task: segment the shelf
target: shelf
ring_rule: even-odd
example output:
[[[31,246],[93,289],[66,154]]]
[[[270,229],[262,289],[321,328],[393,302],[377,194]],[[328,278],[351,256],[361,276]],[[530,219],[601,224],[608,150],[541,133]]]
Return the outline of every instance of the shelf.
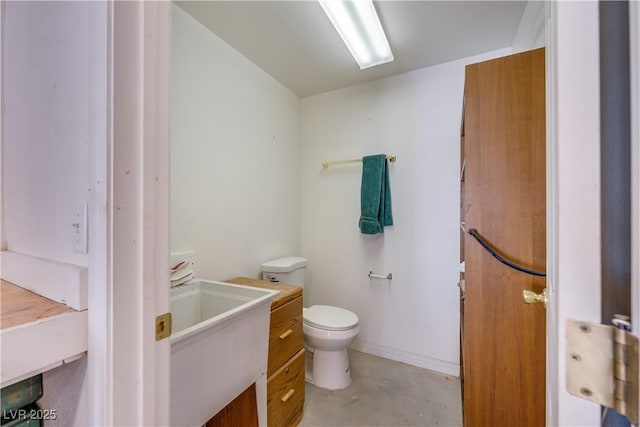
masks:
[[[2,309],[0,315],[0,338],[2,342],[1,357],[0,387],[4,387],[29,377],[83,357],[87,349],[87,310],[77,311],[6,281],[0,279],[0,305]]]

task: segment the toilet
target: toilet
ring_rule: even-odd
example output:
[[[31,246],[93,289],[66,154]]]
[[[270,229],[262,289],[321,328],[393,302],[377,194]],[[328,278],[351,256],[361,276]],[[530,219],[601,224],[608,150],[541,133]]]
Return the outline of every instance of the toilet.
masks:
[[[357,315],[350,311],[342,308],[325,305],[315,305],[303,309],[303,325],[304,343],[307,355],[306,362],[305,380],[319,387],[331,390],[336,390],[345,388],[351,384],[351,375],[347,349],[355,340],[359,332],[359,323]],[[262,265],[262,279],[271,282],[279,282],[303,287],[307,263],[307,259],[300,257],[286,257],[267,262]]]

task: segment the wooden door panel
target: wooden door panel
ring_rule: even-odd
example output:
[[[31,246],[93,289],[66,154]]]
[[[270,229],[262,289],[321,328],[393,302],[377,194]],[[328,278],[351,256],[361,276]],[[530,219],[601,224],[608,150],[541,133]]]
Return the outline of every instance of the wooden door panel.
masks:
[[[544,50],[541,49],[468,66],[466,70],[465,91],[465,194],[464,217],[467,229],[474,228],[500,252],[516,263],[538,271],[544,271],[546,263],[545,118]],[[464,329],[465,426],[536,426],[545,425],[545,311],[542,304],[526,305],[522,302],[522,290],[529,289],[540,293],[545,286],[545,279],[514,270],[498,262],[467,233],[464,240],[466,294],[465,298]]]

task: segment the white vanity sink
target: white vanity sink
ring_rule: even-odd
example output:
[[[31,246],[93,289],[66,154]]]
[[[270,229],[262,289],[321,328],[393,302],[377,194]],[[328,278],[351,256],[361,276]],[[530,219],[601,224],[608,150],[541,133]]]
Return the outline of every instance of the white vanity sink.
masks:
[[[171,289],[172,334],[170,338],[171,346],[171,426],[198,426],[202,425],[243,391],[266,374],[271,299],[278,291],[229,284],[221,282],[195,279]]]

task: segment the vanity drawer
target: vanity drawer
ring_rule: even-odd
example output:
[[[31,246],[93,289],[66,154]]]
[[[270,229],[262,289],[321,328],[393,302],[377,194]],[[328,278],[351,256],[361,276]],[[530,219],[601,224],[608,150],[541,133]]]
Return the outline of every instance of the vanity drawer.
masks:
[[[267,399],[268,425],[277,427],[297,425],[302,418],[305,393],[305,350],[301,349],[298,353],[279,369],[268,379],[267,386]]]
[[[302,298],[298,297],[292,301],[278,308],[271,313],[271,320],[269,341],[268,372],[268,376],[275,372],[278,368],[300,350],[303,346]]]

